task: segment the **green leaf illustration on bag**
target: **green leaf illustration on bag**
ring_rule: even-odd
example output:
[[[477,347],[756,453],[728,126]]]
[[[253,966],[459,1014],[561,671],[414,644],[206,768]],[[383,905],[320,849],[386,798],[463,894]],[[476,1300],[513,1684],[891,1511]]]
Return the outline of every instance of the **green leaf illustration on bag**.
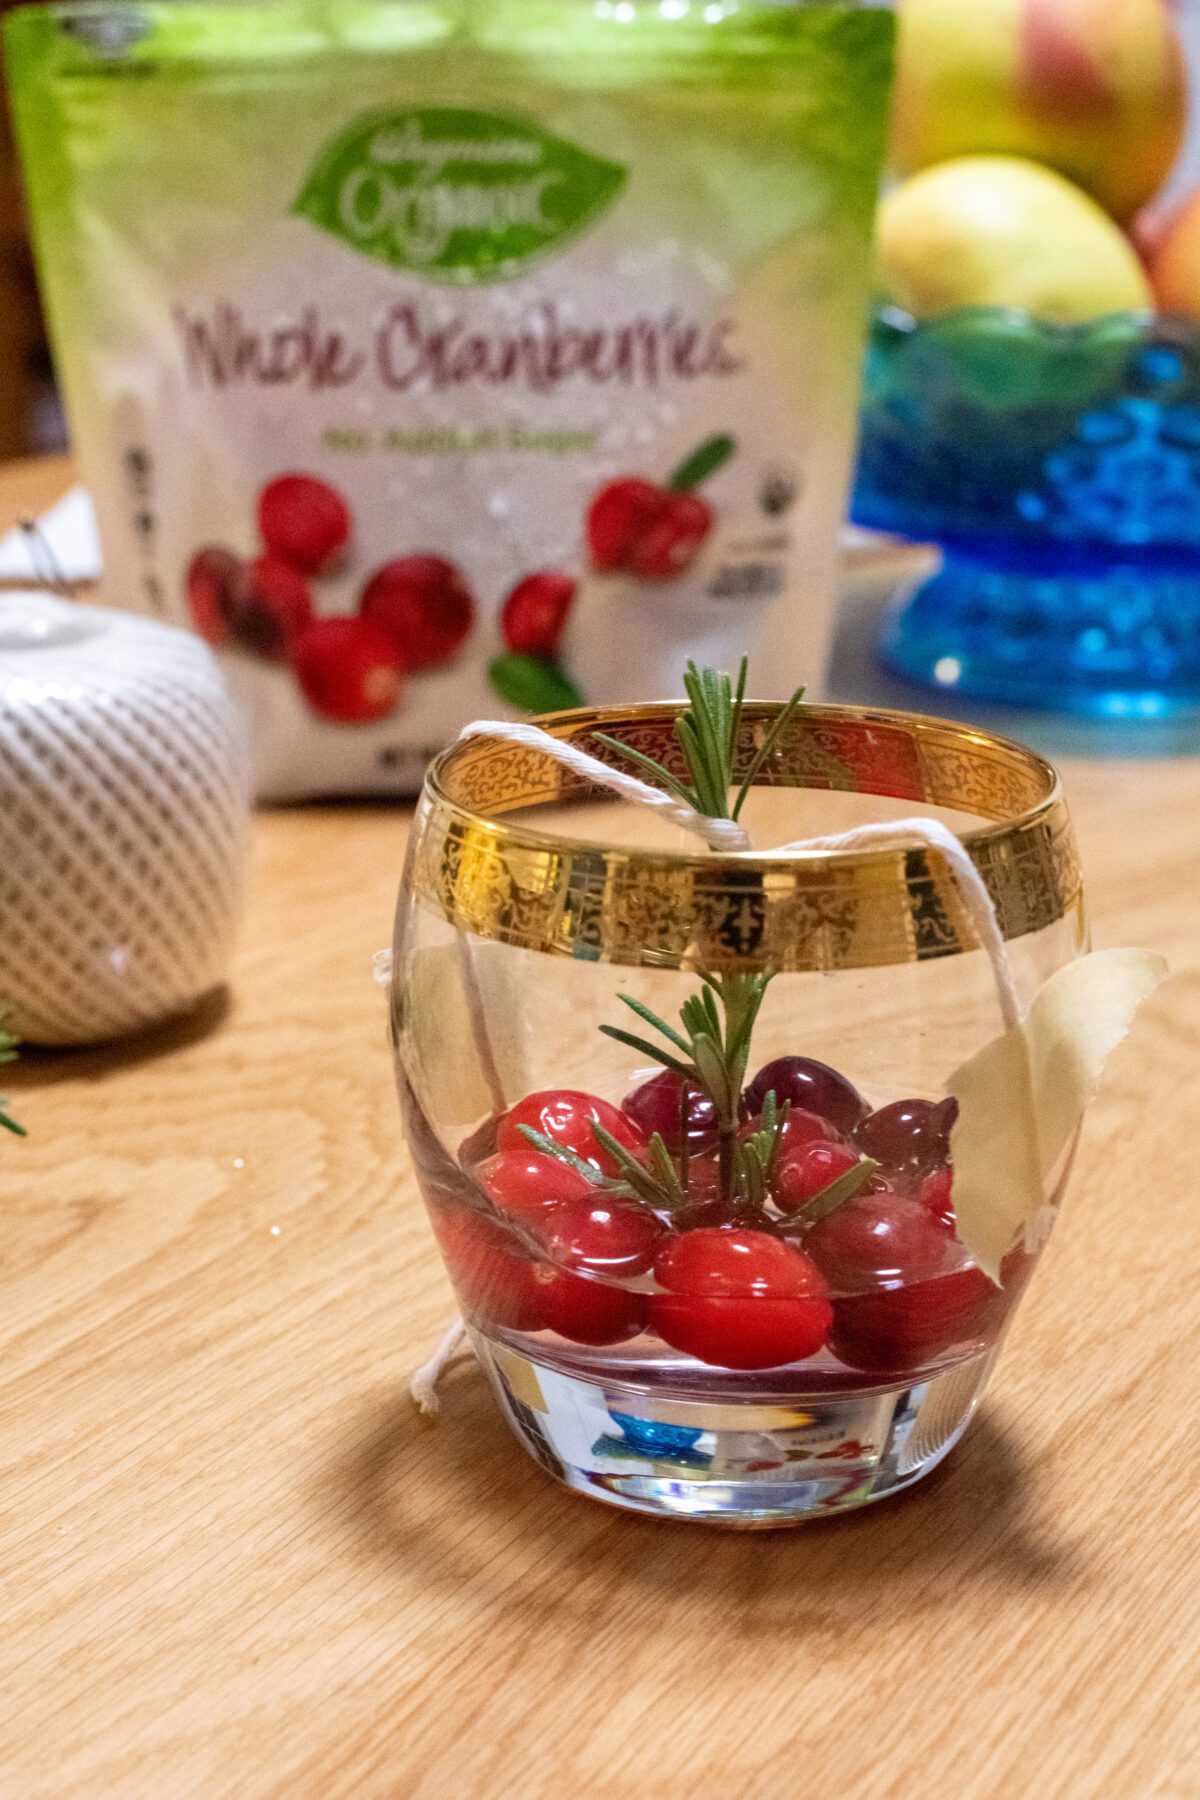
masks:
[[[626,169],[519,119],[477,110],[425,107],[361,117],[322,151],[293,209],[359,252],[430,280],[467,285],[508,279],[586,227],[621,190]]]

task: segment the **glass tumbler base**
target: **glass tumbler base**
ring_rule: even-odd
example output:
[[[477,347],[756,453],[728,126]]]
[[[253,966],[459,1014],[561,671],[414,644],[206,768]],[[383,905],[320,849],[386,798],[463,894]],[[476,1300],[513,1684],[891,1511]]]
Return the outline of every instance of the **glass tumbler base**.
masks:
[[[574,1490],[631,1510],[731,1528],[778,1528],[858,1507],[908,1487],[941,1462],[966,1430],[987,1380],[996,1351],[987,1351],[919,1383],[852,1393],[793,1394],[785,1398],[714,1397],[629,1385],[609,1376],[585,1375],[545,1363],[473,1332],[475,1349],[506,1417],[529,1453],[543,1468]]]

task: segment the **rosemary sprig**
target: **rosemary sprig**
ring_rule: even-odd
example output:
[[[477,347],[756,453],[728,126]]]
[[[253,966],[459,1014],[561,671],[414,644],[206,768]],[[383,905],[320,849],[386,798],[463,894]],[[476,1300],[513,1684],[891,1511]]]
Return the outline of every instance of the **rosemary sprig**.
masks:
[[[760,746],[730,803],[744,704],[749,659],[742,658],[735,688],[729,674],[708,669],[700,670],[690,661],[683,680],[690,706],[676,718],[674,730],[689,770],[691,785],[684,784],[657,760],[605,733],[594,733],[596,739],[637,765],[652,781],[709,818],[737,820],[750,790],[803,699],[805,689],[799,688],[782,708]]]
[[[734,1194],[737,1184],[736,1154],[742,1092],[745,1082],[753,1030],[772,976],[770,972],[715,977],[702,972],[702,990],[688,997],[680,1008],[681,1033],[642,1003],[627,995],[618,996],[667,1046],[617,1026],[603,1025],[599,1029],[610,1038],[651,1058],[706,1095],[713,1105],[718,1134],[719,1176],[722,1193]]]
[[[862,1157],[859,1162],[832,1181],[801,1208],[798,1216],[810,1224],[830,1214],[865,1190],[882,1165],[870,1158]]]
[[[600,1124],[593,1120],[592,1131],[598,1146],[606,1151],[619,1171],[617,1177],[608,1177],[597,1167],[544,1133],[525,1125],[519,1127],[520,1132],[535,1149],[565,1164],[581,1174],[599,1191],[617,1196],[633,1195],[662,1210],[672,1210],[686,1200],[687,1194],[664,1141],[658,1132],[650,1138],[650,1166],[641,1162]]]
[[[0,1018],[0,1064],[17,1061],[19,1040],[8,1028],[3,1018]],[[7,1101],[0,1095],[0,1128],[20,1137],[27,1136],[26,1130],[6,1110]]]

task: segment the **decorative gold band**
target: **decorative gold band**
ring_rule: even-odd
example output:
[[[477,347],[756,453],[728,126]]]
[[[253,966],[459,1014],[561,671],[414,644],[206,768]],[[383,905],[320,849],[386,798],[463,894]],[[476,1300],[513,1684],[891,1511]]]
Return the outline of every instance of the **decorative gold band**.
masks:
[[[416,823],[409,875],[417,896],[466,932],[533,950],[625,965],[696,969],[773,968],[782,971],[838,970],[918,961],[976,949],[978,941],[943,857],[927,847],[873,849],[788,856],[660,852],[584,842],[504,822],[505,813],[551,803],[578,803],[597,790],[534,748],[490,739],[467,739],[444,753],[431,768]],[[794,719],[759,780],[764,785],[863,791],[972,813],[993,822],[963,836],[995,902],[1002,930],[1010,940],[1041,929],[1082,904],[1081,875],[1067,811],[1053,767],[1031,752],[1002,738],[934,718],[848,707],[806,706]],[[621,760],[591,736],[599,728],[686,776],[672,729],[679,706],[664,704],[631,708],[583,709],[534,721],[610,764]],[[756,702],[745,707],[738,758],[745,769],[779,708]]]

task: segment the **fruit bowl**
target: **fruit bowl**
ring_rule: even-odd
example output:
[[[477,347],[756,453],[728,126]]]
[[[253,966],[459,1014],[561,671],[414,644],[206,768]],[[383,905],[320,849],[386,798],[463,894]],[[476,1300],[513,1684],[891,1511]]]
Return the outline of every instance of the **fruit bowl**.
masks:
[[[881,645],[885,661],[907,677],[988,699],[1112,716],[1158,716],[1200,702],[1200,327],[1172,317],[1120,313],[1080,326],[1052,326],[1004,309],[965,310],[920,322],[887,308],[872,321],[853,516],[862,525],[942,546],[944,567],[889,616]]]
[[[784,1524],[858,1505],[910,1485],[947,1453],[969,1423],[1038,1247],[1011,1232],[988,1276],[960,1240],[950,1144],[958,1108],[948,1078],[1004,1033],[993,968],[944,854],[908,833],[858,849],[717,853],[610,796],[527,741],[462,739],[433,763],[417,813],[397,914],[390,1009],[398,1085],[409,1144],[433,1229],[479,1358],[511,1427],[538,1463],[575,1489],[638,1510],[741,1525]],[[757,842],[774,844],[920,811],[954,825],[989,890],[1021,1005],[1085,949],[1080,878],[1069,821],[1053,769],[1029,751],[987,733],[899,713],[811,705],[779,724],[779,706],[746,703],[736,734],[735,770],[746,776],[772,727],[779,736],[756,772],[744,814]],[[684,775],[675,728],[679,704],[565,712],[539,721],[556,738],[620,768],[626,747]],[[1070,1162],[1069,1148],[1046,1172],[1039,1203],[1052,1218]]]

